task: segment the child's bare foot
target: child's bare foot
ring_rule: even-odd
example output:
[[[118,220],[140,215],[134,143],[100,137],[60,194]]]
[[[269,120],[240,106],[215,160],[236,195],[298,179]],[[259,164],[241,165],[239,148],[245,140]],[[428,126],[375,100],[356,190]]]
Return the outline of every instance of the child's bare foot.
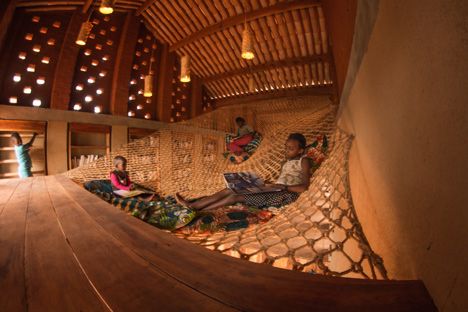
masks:
[[[184,199],[180,193],[176,193],[176,198],[177,202],[186,207],[190,208],[190,203],[185,199]]]

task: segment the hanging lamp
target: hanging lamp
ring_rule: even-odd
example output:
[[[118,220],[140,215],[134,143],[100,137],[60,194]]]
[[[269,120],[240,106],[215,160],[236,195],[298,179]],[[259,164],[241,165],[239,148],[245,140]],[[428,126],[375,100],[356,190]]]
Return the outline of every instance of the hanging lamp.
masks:
[[[144,78],[144,89],[143,96],[146,97],[152,97],[153,93],[152,94],[153,88],[153,76],[152,69],[154,50],[155,43],[152,46],[152,52],[150,57],[150,61],[148,73]]]
[[[191,81],[190,76],[190,58],[188,55],[184,55],[181,59],[181,66],[180,81],[184,83],[187,83]]]
[[[78,45],[82,46],[86,45],[87,40],[90,34],[93,27],[93,25],[90,21],[91,16],[93,11],[93,8],[94,0],[92,4],[91,3],[91,8],[87,17],[86,21],[82,23],[79,33],[75,42]]]
[[[112,14],[114,10],[114,8],[115,0],[102,0],[99,8],[99,12],[105,15]]]
[[[245,24],[244,29],[242,36],[242,44],[241,49],[242,47],[241,57],[244,59],[248,60],[252,60],[255,56],[253,51],[253,47],[251,34],[249,30],[248,29],[247,24]]]

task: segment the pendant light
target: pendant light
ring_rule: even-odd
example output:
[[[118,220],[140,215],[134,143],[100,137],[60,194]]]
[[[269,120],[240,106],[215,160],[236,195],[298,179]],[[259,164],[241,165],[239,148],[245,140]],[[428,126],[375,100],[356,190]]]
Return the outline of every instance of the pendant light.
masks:
[[[152,97],[153,93],[152,94],[153,88],[153,76],[152,69],[154,50],[155,43],[152,46],[152,52],[150,57],[150,61],[148,73],[144,78],[144,89],[143,96],[146,97]]]
[[[247,25],[247,10],[245,0],[244,2],[243,8],[244,12],[244,29],[242,34],[241,55],[242,58],[248,60],[252,60],[255,56],[253,50],[253,48],[252,37]]]
[[[115,0],[102,0],[99,8],[99,12],[105,15],[112,14],[114,10],[114,8]]]
[[[188,55],[184,55],[181,59],[181,66],[180,81],[184,83],[187,83],[191,81],[190,76],[190,58]]]
[[[78,36],[75,42],[78,45],[82,46],[86,45],[87,40],[90,34],[93,27],[93,25],[90,21],[90,17],[91,17],[93,11],[92,6],[93,8],[93,2],[86,21],[82,23]]]

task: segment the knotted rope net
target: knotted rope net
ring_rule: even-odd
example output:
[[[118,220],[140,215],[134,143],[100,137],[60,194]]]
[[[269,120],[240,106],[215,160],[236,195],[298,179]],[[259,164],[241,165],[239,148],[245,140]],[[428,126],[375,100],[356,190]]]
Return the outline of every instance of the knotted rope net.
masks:
[[[272,210],[276,216],[266,223],[252,225],[247,228],[231,232],[222,231],[213,233],[189,233],[177,232],[175,235],[215,251],[254,262],[270,264],[277,267],[319,274],[360,278],[387,279],[386,271],[381,258],[372,250],[359,223],[352,201],[349,184],[348,156],[352,140],[351,136],[336,128],[335,122],[336,108],[327,97],[304,97],[300,98],[280,99],[245,104],[232,107],[224,107],[186,122],[174,124],[162,124],[152,135],[130,143],[93,163],[68,171],[65,175],[80,183],[95,179],[106,179],[112,169],[112,158],[120,154],[128,159],[128,170],[133,181],[157,190],[163,195],[172,195],[178,192],[193,198],[209,195],[225,187],[222,173],[228,172],[253,171],[265,180],[274,181],[278,177],[284,159],[284,142],[291,132],[302,132],[310,143],[317,135],[329,137],[329,152],[323,163],[312,175],[309,189],[301,194],[297,201],[285,207]],[[238,116],[244,117],[248,124],[263,135],[263,141],[255,153],[246,161],[240,164],[233,164],[222,155],[225,149],[225,134],[235,130],[234,120]]]

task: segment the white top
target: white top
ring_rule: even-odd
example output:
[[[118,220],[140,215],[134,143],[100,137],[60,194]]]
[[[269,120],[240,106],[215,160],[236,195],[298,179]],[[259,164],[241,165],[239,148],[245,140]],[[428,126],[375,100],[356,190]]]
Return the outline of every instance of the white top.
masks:
[[[281,170],[280,175],[276,183],[290,186],[294,185],[298,185],[303,183],[302,165],[301,164],[304,156],[300,157],[302,158],[292,160],[288,160],[283,166]]]

